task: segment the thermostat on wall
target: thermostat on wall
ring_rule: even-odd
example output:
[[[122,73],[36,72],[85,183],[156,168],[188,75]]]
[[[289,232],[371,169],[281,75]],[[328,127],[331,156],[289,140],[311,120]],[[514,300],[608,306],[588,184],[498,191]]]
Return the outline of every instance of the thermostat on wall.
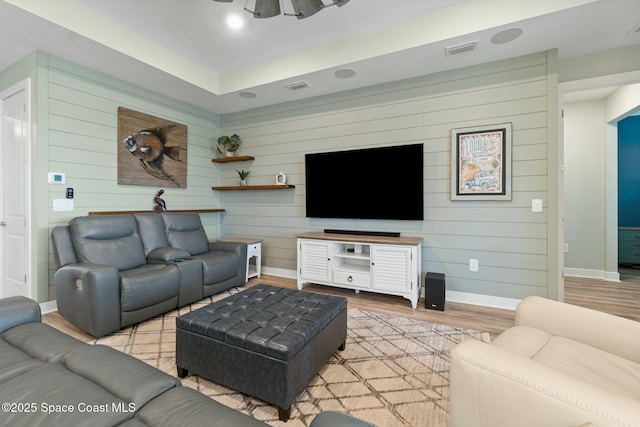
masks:
[[[65,174],[63,173],[49,172],[48,175],[48,183],[53,184],[64,184],[65,182]]]

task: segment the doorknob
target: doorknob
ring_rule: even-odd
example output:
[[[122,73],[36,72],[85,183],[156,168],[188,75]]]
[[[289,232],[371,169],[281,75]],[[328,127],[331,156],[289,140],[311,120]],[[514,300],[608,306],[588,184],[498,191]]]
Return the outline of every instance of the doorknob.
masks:
[[[4,227],[6,226],[6,222],[4,221],[0,221],[0,226]]]

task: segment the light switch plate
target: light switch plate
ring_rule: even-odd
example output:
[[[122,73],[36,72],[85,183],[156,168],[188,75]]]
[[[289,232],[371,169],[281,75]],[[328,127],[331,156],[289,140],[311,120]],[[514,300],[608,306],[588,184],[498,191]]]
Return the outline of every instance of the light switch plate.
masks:
[[[53,202],[53,210],[56,211],[70,211],[74,210],[74,200],[72,199],[68,199],[64,198],[66,199],[54,199]]]
[[[541,199],[533,199],[532,202],[532,212],[539,213],[543,211],[543,200]]]

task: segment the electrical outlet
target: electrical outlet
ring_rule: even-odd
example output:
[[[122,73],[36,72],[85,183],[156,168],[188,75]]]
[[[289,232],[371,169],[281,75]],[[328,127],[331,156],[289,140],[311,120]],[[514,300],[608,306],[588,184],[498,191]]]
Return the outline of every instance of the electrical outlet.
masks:
[[[479,264],[477,259],[469,259],[469,270],[473,272],[477,272],[479,268]]]

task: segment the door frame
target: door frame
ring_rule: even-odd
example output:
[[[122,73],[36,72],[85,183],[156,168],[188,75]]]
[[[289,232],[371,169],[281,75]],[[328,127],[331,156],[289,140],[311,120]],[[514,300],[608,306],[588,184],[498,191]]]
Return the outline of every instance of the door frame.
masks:
[[[32,183],[31,179],[32,163],[32,135],[31,130],[32,126],[31,105],[31,79],[27,78],[1,91],[0,92],[0,117],[2,117],[4,110],[4,104],[5,100],[21,92],[24,92],[25,114],[26,125],[25,126],[25,145],[26,169],[22,172],[24,176],[25,187],[24,191],[26,192],[25,199],[26,230],[25,243],[27,247],[25,252],[26,254],[25,266],[27,297],[31,298],[34,294],[32,276],[32,268],[33,264],[31,259],[32,249]],[[0,119],[0,137],[3,133],[2,122]],[[0,165],[2,161],[3,150],[0,148]],[[2,174],[0,174],[0,184],[6,177]],[[3,200],[0,197],[0,212],[1,212]],[[0,144],[4,141],[0,140]]]

